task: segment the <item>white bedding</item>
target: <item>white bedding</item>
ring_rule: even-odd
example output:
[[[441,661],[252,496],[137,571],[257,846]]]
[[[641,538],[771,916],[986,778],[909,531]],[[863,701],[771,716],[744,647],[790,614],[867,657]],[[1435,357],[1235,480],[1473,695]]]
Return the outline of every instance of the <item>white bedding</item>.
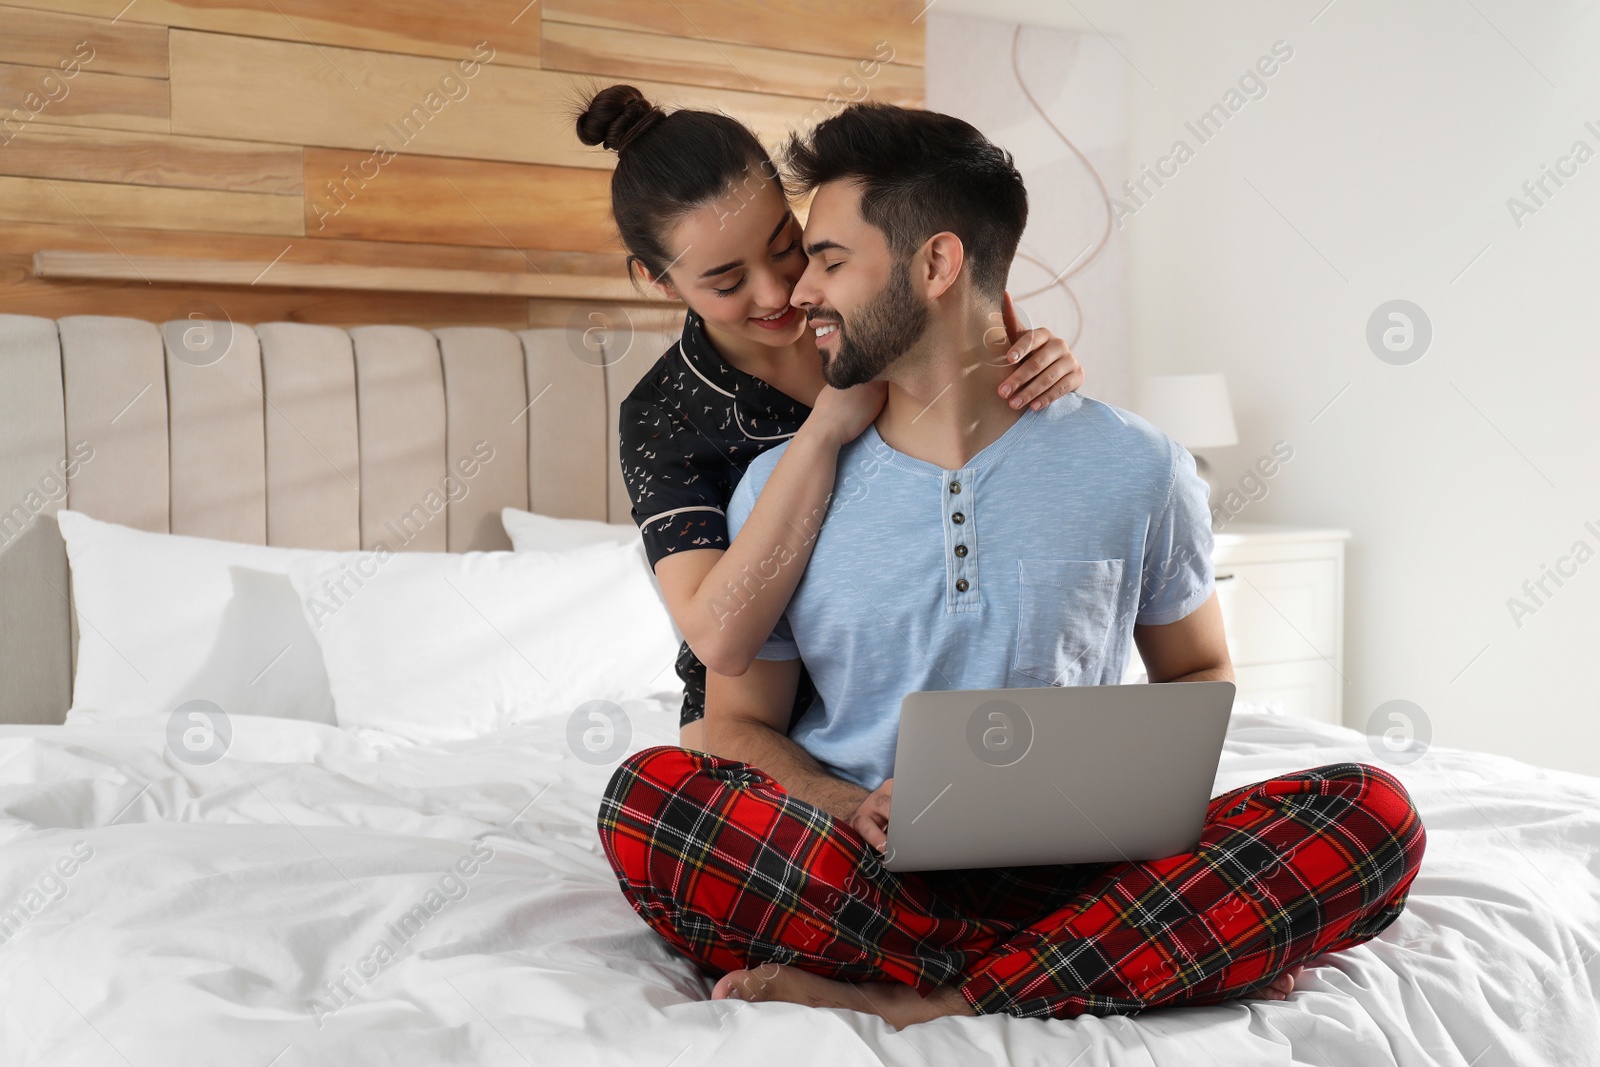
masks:
[[[283,1067],[305,1064],[638,1064],[667,1067],[701,1063],[1082,1064],[1556,1065],[1592,1061],[1600,1044],[1596,989],[1600,968],[1600,780],[1535,769],[1510,760],[1437,748],[1396,772],[1414,793],[1430,838],[1406,913],[1373,943],[1317,961],[1287,1003],[1251,1002],[1103,1020],[948,1019],[896,1033],[869,1016],[778,1004],[709,1003],[709,983],[670,951],[628,908],[599,849],[593,818],[610,766],[592,766],[570,755],[561,718],[519,727],[476,740],[415,746],[308,722],[236,716],[231,749],[218,763],[194,767],[165,753],[165,718],[77,725],[0,727],[0,910],[21,902],[28,919],[0,945],[0,1064],[218,1064]],[[1329,761],[1376,759],[1359,733],[1257,711],[1236,710],[1217,790]],[[630,702],[634,749],[675,739],[675,701]],[[427,921],[404,943],[390,925],[420,903]],[[398,952],[368,980],[357,973],[382,939]],[[453,883],[447,876],[476,847],[486,858]],[[332,997],[322,983],[347,976],[348,996]]]

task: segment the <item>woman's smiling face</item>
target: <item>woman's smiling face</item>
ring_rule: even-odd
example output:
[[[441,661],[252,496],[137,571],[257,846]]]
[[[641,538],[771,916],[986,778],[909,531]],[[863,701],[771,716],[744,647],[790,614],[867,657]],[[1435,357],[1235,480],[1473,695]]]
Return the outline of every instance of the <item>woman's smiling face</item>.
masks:
[[[724,332],[770,347],[787,347],[806,334],[805,313],[790,304],[791,295],[807,264],[801,245],[802,230],[778,184],[752,168],[750,176],[722,196],[695,209],[681,219],[667,236],[666,244],[676,257],[667,271],[668,289],[710,324]]]

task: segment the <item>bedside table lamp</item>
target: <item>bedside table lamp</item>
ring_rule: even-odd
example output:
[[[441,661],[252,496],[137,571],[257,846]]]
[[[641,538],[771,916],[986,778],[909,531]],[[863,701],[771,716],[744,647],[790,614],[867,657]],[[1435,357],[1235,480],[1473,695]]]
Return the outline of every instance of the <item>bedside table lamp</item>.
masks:
[[[1237,445],[1238,438],[1228,394],[1225,375],[1218,373],[1159,376],[1145,378],[1141,392],[1139,414],[1190,450]],[[1196,453],[1195,458],[1198,472],[1214,493],[1216,485],[1210,465]]]

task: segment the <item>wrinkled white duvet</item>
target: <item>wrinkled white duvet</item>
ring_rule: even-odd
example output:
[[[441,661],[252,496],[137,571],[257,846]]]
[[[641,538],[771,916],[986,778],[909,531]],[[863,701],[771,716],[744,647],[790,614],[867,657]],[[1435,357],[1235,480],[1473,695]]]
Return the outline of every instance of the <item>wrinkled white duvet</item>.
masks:
[[[780,1064],[1080,1064],[1559,1065],[1600,1062],[1600,780],[1532,768],[1507,759],[1437,748],[1396,772],[1414,793],[1430,837],[1406,914],[1371,944],[1316,961],[1290,1001],[1159,1011],[1132,1018],[1052,1021],[992,1017],[942,1020],[896,1033],[867,1015],[786,1005],[708,1002],[709,983],[668,949],[627,907],[599,848],[593,818],[610,766],[590,766],[568,752],[562,718],[469,741],[418,747],[289,719],[237,718],[228,755],[210,766],[190,766],[167,753],[165,719],[0,730],[0,1064],[216,1064],[275,1067],[309,1064]],[[1236,711],[1216,790],[1327,762],[1377,759],[1358,733],[1242,708]],[[634,749],[675,739],[675,702],[630,703]]]

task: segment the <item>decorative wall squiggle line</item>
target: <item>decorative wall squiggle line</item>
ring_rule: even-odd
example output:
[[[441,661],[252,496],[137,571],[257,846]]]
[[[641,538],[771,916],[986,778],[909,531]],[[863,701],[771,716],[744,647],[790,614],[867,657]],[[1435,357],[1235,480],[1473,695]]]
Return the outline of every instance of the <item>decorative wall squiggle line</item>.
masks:
[[[1080,254],[1074,261],[1058,271],[1032,255],[1018,251],[1018,257],[1036,265],[1053,277],[1045,285],[1013,298],[1017,304],[1058,286],[1071,303],[1078,321],[1072,336],[1066,340],[1070,346],[1080,339],[1084,326],[1082,306],[1068,282],[1070,278],[1084,269],[1099,256],[1109,242],[1114,216],[1109,194],[1099,174],[1069,137],[1055,123],[1028,87],[1020,69],[1019,50],[1024,28],[1020,23],[1014,30],[1011,55],[1013,73],[1019,87],[1032,108],[1061,141],[1079,160],[1094,180],[1100,192],[1106,215],[1104,231],[1086,256]]]

